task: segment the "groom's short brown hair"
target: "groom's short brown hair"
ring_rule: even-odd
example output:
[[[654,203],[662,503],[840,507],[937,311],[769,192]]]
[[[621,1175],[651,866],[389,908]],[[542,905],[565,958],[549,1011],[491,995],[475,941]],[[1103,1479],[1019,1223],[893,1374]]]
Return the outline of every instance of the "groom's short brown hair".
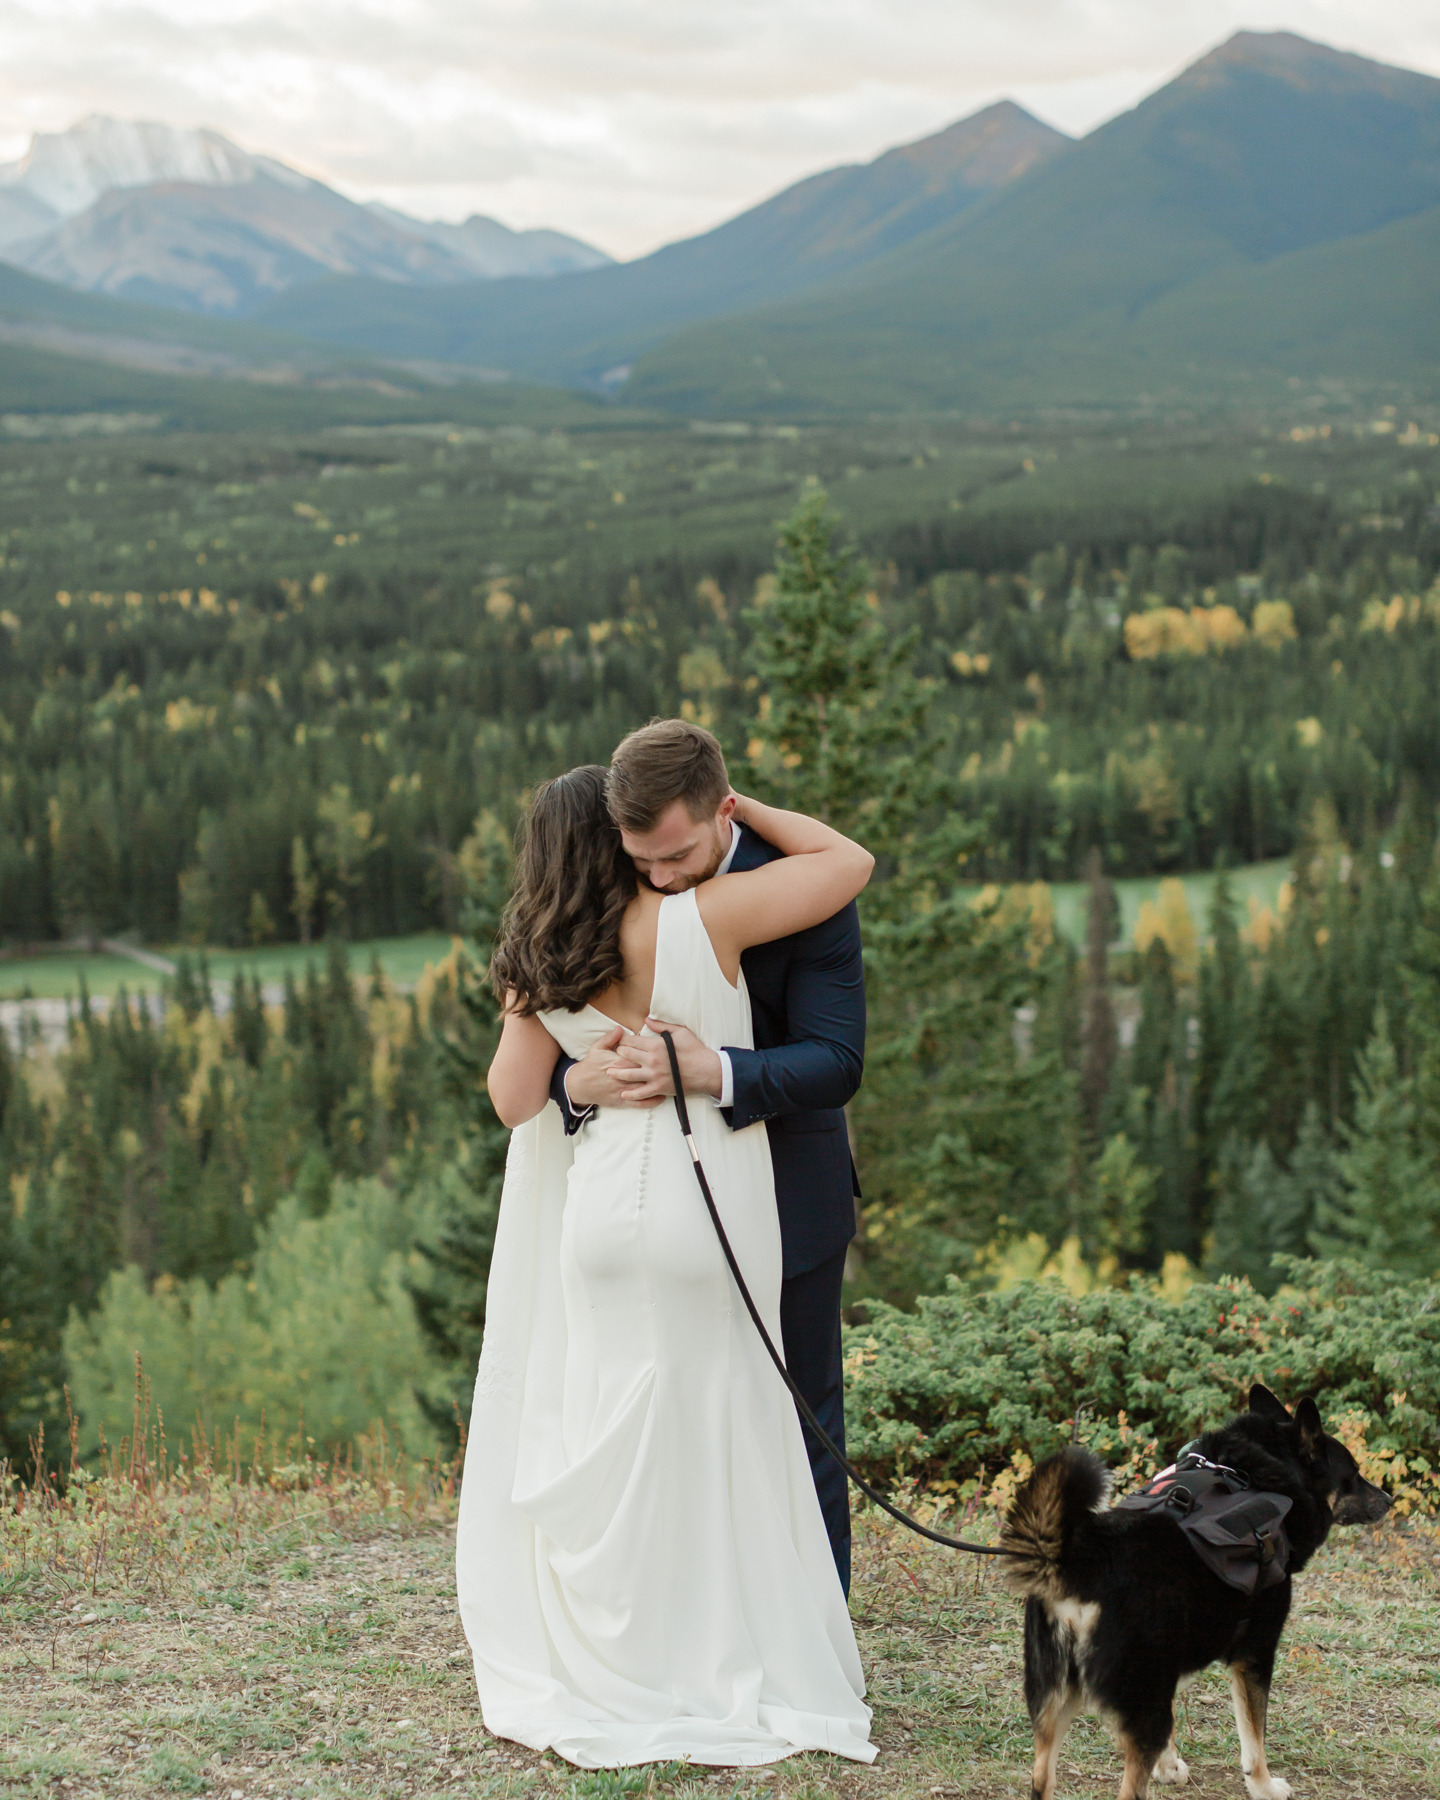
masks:
[[[683,801],[691,818],[698,821],[715,814],[731,788],[721,746],[713,734],[701,726],[682,719],[656,719],[626,735],[613,753],[606,789],[607,805],[612,818],[621,829],[639,832],[649,831],[676,800]]]

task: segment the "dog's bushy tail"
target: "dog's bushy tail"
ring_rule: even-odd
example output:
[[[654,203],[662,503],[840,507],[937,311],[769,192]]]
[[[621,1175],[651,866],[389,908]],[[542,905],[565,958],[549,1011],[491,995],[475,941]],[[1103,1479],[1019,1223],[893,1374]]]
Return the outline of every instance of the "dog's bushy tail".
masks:
[[[1000,1534],[1002,1579],[1015,1591],[1028,1596],[1059,1598],[1059,1570],[1077,1518],[1099,1509],[1110,1495],[1111,1473],[1091,1450],[1072,1444],[1040,1464],[1018,1492],[1008,1512]]]

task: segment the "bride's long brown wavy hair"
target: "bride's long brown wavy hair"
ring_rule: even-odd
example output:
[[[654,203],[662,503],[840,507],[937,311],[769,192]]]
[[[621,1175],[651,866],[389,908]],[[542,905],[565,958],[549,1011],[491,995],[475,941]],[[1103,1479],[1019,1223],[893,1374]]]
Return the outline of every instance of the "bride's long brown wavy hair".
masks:
[[[620,978],[623,970],[619,931],[624,911],[639,889],[635,869],[621,847],[620,829],[611,820],[605,802],[606,770],[590,764],[573,770],[537,788],[525,822],[512,890],[490,965],[490,979],[499,998],[514,990],[522,1016],[545,1010],[576,1011]]]

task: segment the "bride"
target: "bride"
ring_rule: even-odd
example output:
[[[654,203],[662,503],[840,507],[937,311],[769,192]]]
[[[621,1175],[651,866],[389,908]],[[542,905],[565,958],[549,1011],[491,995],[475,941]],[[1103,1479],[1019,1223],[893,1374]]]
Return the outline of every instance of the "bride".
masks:
[[[547,1094],[560,1049],[577,1059],[616,1024],[640,1034],[649,1016],[684,1024],[711,1047],[753,1042],[740,952],[827,920],[864,888],[874,862],[868,852],[817,821],[737,797],[735,813],[784,855],[765,866],[663,897],[638,879],[605,808],[605,770],[578,768],[539,789],[529,814],[510,905],[491,967],[505,1019],[487,1084],[499,1116],[513,1131],[487,1296],[487,1321],[468,1440],[457,1544],[457,1586],[485,1723],[493,1733],[590,1769],[676,1759],[719,1765],[762,1765],[808,1749],[872,1760],[861,1666],[795,1410],[738,1298],[701,1198],[672,1103],[607,1107],[570,1140]],[[712,1105],[696,1104],[691,1125],[733,1248],[774,1341],[780,1340],[781,1247],[767,1134],[762,1124],[732,1133]]]

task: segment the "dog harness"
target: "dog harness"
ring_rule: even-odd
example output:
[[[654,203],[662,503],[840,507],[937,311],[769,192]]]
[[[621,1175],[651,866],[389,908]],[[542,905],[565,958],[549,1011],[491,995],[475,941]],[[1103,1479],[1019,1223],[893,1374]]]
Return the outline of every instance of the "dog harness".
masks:
[[[1294,1503],[1288,1496],[1251,1489],[1248,1476],[1230,1467],[1214,1463],[1188,1447],[1181,1452],[1175,1464],[1152,1479],[1144,1488],[1116,1502],[1118,1509],[1166,1516],[1179,1526],[1188,1543],[1208,1569],[1250,1598],[1286,1580],[1290,1548],[1284,1522]]]

